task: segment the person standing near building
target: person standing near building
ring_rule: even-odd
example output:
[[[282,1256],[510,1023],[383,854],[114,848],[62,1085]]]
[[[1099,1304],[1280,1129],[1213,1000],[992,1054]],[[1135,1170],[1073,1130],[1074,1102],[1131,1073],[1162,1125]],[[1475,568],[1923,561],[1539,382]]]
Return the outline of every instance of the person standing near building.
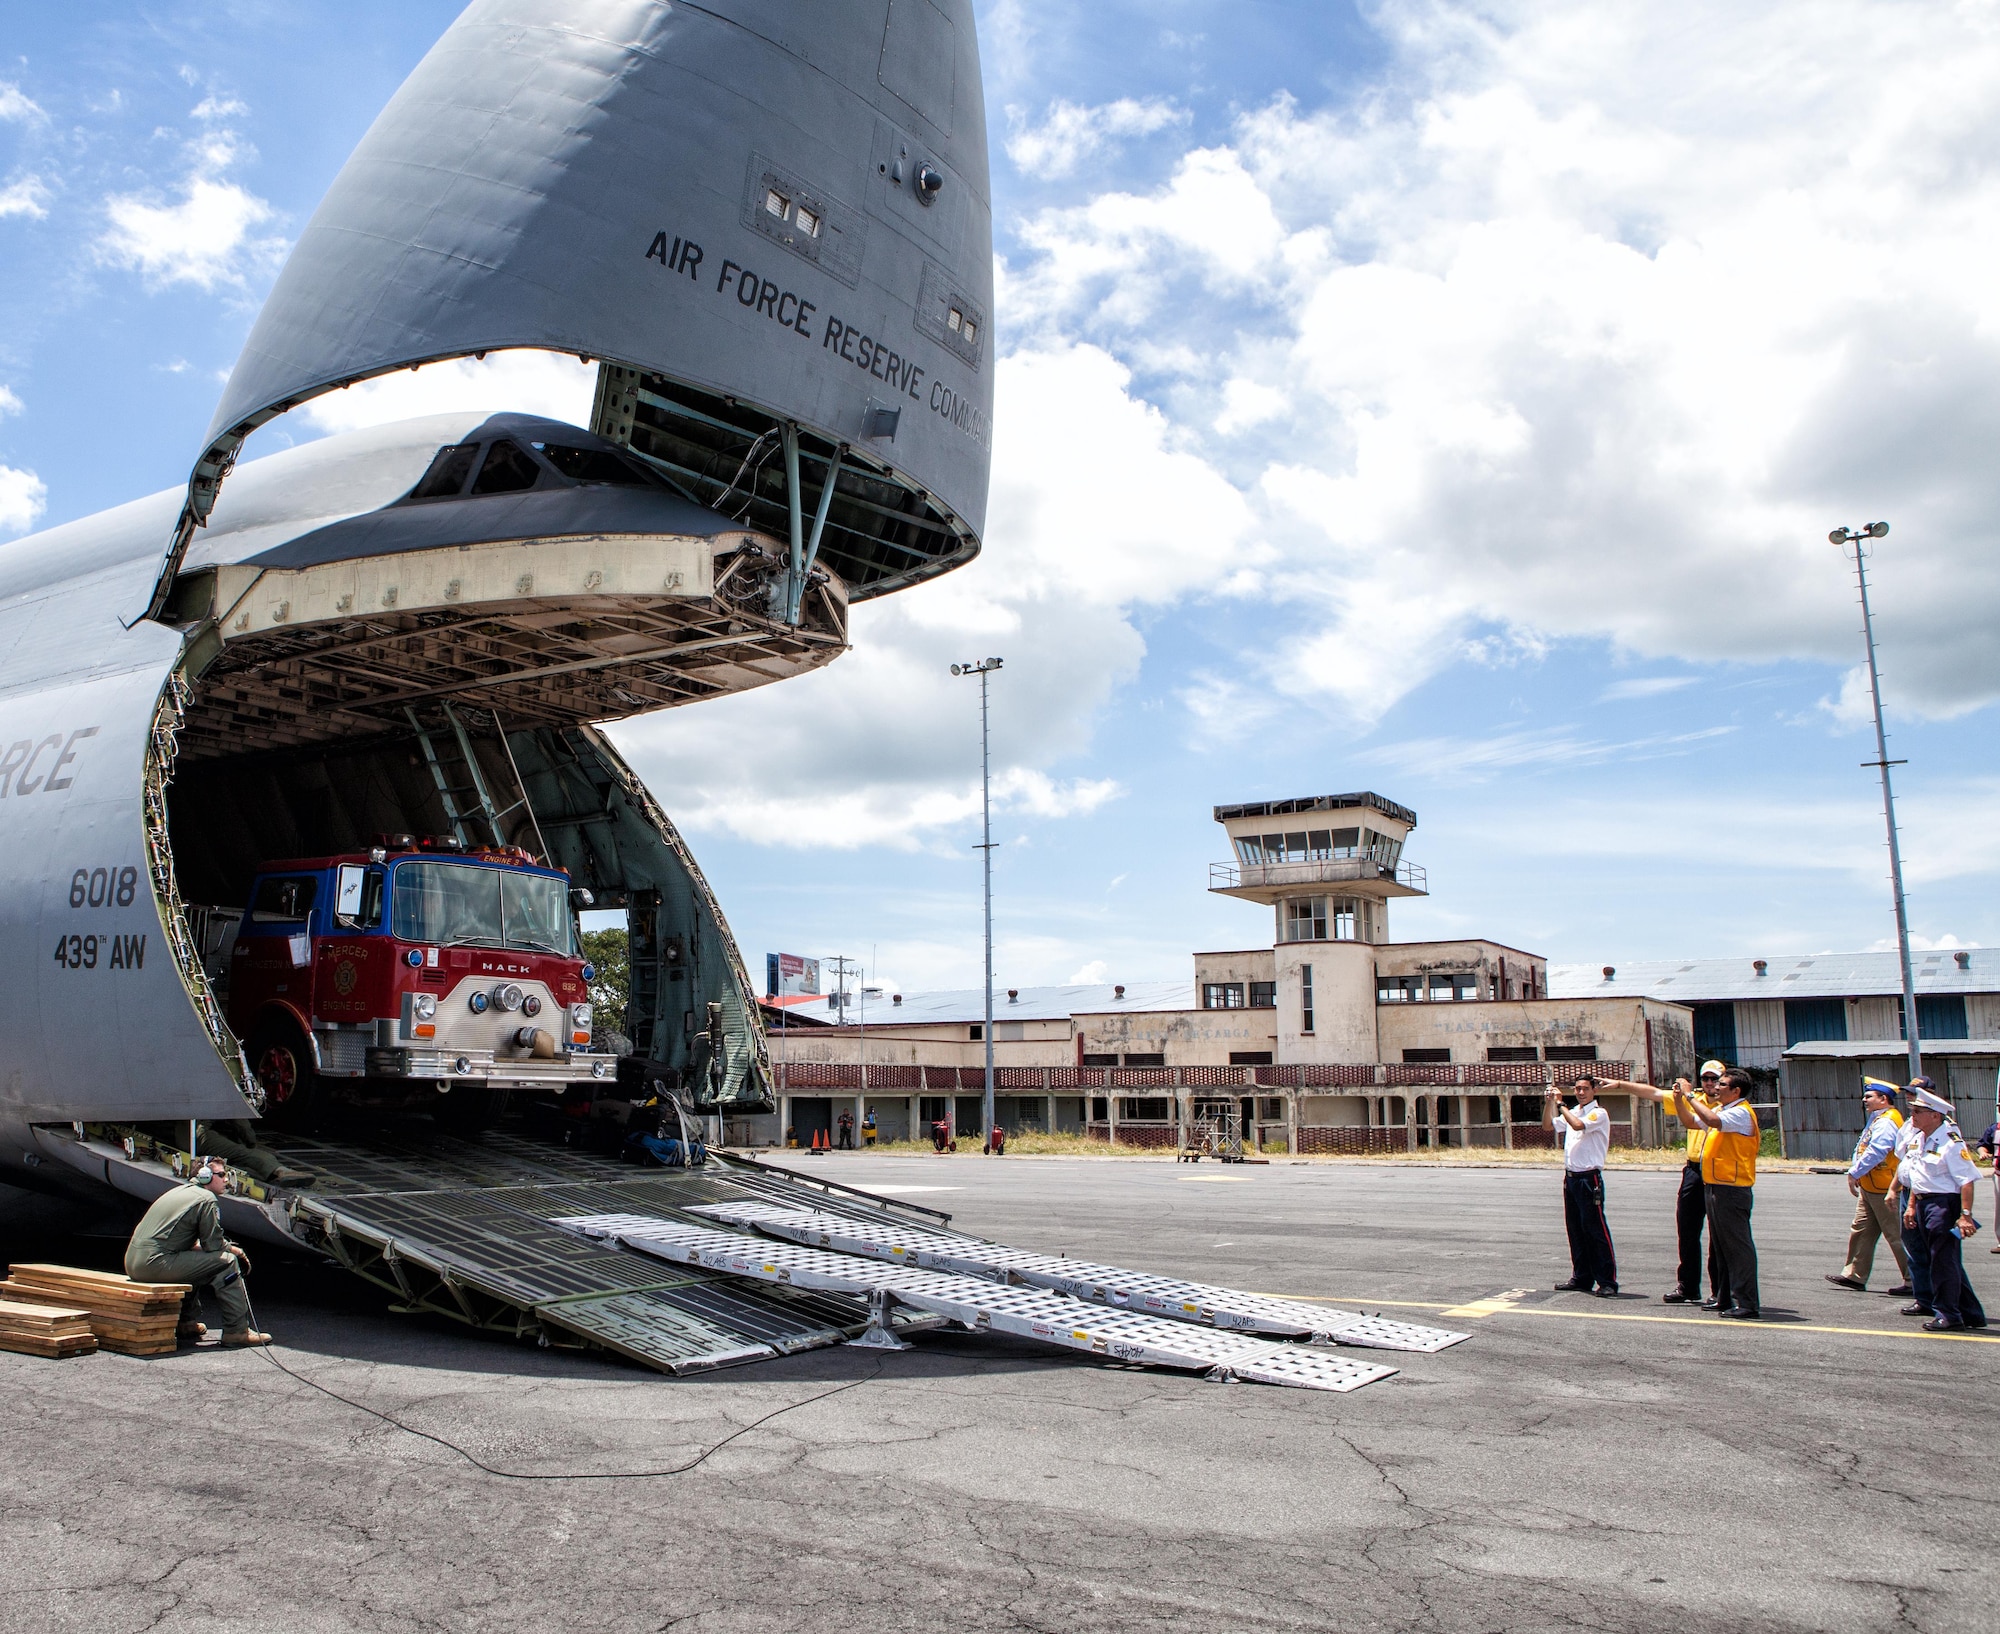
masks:
[[[854,1116],[851,1110],[843,1108],[837,1118],[837,1145],[839,1149],[854,1150]]]
[[[1700,1161],[1709,1135],[1705,1124],[1685,1129],[1685,1156],[1676,1202],[1675,1217],[1678,1252],[1677,1284],[1675,1290],[1662,1296],[1663,1304],[1699,1304],[1702,1300],[1703,1233],[1706,1220],[1706,1201]],[[1630,1081],[1608,1080],[1599,1089],[1629,1093],[1670,1105],[1675,1091]],[[1695,1097],[1712,1109],[1714,1090],[1725,1068],[1719,1060],[1703,1062]],[[1711,1239],[1707,1256],[1709,1286],[1712,1292],[1719,1288],[1719,1268]]]
[[[1979,1229],[1972,1213],[1979,1171],[1952,1120],[1953,1106],[1928,1089],[1911,1089],[1911,1123],[1920,1134],[1904,1167],[1912,1198],[1903,1221],[1905,1231],[1921,1231],[1927,1249],[1932,1313],[1923,1328],[1936,1332],[1985,1327],[1988,1323],[1980,1301],[1963,1274],[1962,1243]]]
[[[1933,1315],[1928,1243],[1921,1231],[1905,1231],[1903,1238],[1908,1266],[1907,1282],[1912,1303],[1901,1307],[1901,1315]],[[1914,1121],[1908,1121],[1898,1134],[1894,1151],[1899,1163],[1896,1198],[1899,1223],[1908,1213],[1912,1203],[1911,1178],[1914,1171],[1914,1160],[1922,1141],[1922,1132]],[[1929,1076],[1920,1076],[1912,1080],[1906,1091],[1914,1109],[1919,1091],[1935,1094],[1935,1083]]]
[[[1827,1275],[1828,1282],[1862,1292],[1866,1289],[1878,1240],[1887,1242],[1906,1286],[1910,1279],[1897,1202],[1891,1195],[1899,1168],[1895,1142],[1905,1122],[1893,1104],[1897,1086],[1865,1077],[1862,1099],[1865,1122],[1847,1174],[1847,1189],[1858,1200],[1842,1272]]]
[[[1612,1298],[1619,1290],[1614,1250],[1605,1213],[1603,1167],[1608,1154],[1611,1126],[1609,1115],[1597,1099],[1597,1081],[1589,1075],[1580,1075],[1574,1082],[1575,1108],[1564,1107],[1559,1087],[1551,1086],[1545,1094],[1543,1129],[1555,1134],[1559,1121],[1564,1158],[1564,1215],[1572,1263],[1571,1279],[1556,1285],[1558,1291],[1581,1291]]]
[[[1756,1320],[1761,1316],[1756,1254],[1751,1225],[1756,1162],[1762,1136],[1755,1114],[1744,1098],[1750,1086],[1750,1076],[1740,1068],[1729,1068],[1719,1078],[1713,1107],[1686,1092],[1685,1079],[1675,1083],[1674,1107],[1685,1128],[1704,1127],[1708,1130],[1701,1161],[1710,1235],[1724,1283],[1717,1290],[1717,1317]]]

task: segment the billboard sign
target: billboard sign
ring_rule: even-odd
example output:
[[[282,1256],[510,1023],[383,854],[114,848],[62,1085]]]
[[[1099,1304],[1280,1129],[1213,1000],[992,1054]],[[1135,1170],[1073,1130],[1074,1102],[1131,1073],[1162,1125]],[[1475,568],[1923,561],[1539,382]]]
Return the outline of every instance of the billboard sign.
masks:
[[[790,954],[767,953],[767,996],[773,997],[818,994],[820,990],[819,960]]]

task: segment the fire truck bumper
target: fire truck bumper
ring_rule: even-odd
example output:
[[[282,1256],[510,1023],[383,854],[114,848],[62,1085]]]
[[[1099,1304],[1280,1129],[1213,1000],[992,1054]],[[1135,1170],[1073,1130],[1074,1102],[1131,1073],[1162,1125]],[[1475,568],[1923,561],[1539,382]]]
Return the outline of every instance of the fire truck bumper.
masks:
[[[366,1051],[366,1076],[436,1080],[445,1088],[458,1081],[481,1082],[495,1088],[559,1087],[596,1081],[608,1084],[616,1081],[616,1057],[609,1053],[576,1052],[550,1060],[503,1058],[491,1051],[471,1050],[454,1051],[403,1047],[375,1048]]]

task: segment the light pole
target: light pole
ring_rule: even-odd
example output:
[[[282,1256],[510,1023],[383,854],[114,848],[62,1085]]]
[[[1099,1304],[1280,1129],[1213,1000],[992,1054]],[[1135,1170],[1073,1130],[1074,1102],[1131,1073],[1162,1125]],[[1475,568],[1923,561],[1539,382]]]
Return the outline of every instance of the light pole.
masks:
[[[993,976],[992,901],[990,805],[990,751],[988,697],[988,676],[1002,668],[1002,658],[990,657],[976,663],[954,664],[950,672],[955,676],[976,674],[980,681],[982,767],[982,844],[984,900],[984,1021],[981,1033],[984,1045],[984,1082],[982,1102],[982,1150],[991,1154],[994,1119]],[[951,1119],[955,1128],[955,1110]]]
[[[1920,1038],[1916,1012],[1905,895],[1890,773],[1891,765],[1906,763],[1888,758],[1875,642],[1865,574],[1865,541],[1888,536],[1889,524],[1878,520],[1858,530],[1838,528],[1830,532],[1829,541],[1842,548],[1853,544],[1878,754],[1872,763],[1880,772],[1902,980],[1904,1025],[1911,1079],[1922,1074]]]

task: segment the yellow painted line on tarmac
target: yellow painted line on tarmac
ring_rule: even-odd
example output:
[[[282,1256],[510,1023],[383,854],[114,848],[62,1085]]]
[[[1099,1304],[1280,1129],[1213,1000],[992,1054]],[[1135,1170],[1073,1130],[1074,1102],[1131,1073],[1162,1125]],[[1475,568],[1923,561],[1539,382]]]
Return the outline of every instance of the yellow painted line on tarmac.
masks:
[[[1439,1314],[1455,1318],[1477,1319],[1514,1310],[1530,1290],[1514,1289],[1444,1309]]]
[[[1714,1329],[1723,1326],[1718,1319],[1665,1316],[1595,1310],[1572,1310],[1522,1306],[1506,1301],[1507,1295],[1492,1296],[1463,1305],[1326,1295],[1280,1294],[1267,1296],[1316,1303],[1426,1310],[1449,1316],[1518,1315],[1528,1317],[1693,1326]],[[1802,1333],[1960,1342],[1988,1345],[2000,1344],[2000,1334],[1960,1331],[1932,1333],[1916,1329],[1880,1329],[1775,1321],[1745,1322],[1730,1322],[1731,1329],[1779,1333]]]

